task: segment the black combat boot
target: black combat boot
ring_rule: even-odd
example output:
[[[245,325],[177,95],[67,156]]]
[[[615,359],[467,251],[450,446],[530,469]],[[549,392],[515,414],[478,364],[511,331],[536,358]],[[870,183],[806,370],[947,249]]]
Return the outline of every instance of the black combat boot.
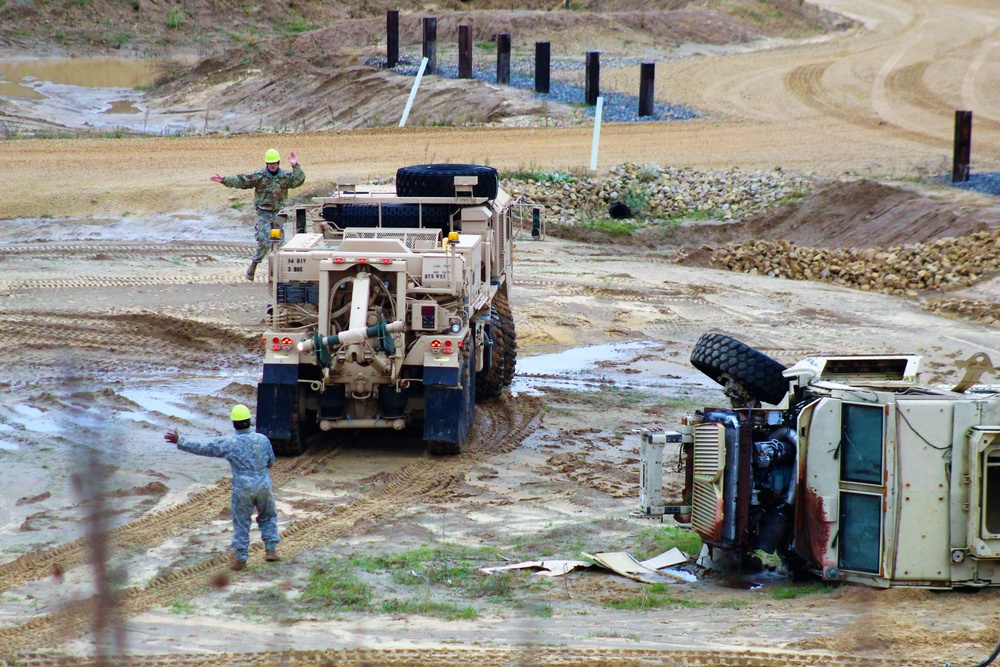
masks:
[[[253,282],[256,269],[259,263],[258,261],[252,261],[246,273],[246,279]]]

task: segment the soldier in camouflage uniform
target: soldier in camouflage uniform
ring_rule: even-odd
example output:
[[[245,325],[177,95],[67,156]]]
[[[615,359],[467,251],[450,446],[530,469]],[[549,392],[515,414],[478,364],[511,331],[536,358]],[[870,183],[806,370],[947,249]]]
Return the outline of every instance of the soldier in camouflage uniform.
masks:
[[[270,232],[272,228],[282,229],[276,221],[276,215],[284,204],[288,189],[300,187],[305,182],[305,174],[298,162],[295,153],[291,151],[289,161],[293,168],[291,172],[280,169],[280,156],[277,150],[272,148],[265,152],[265,168],[248,174],[225,177],[218,174],[211,176],[210,180],[232,188],[255,190],[254,203],[258,217],[255,236],[258,244],[245,278],[252,281],[257,267],[267,254],[271,246]],[[283,231],[279,243],[284,243]]]
[[[199,455],[222,458],[229,461],[233,475],[231,507],[233,527],[232,549],[230,567],[234,570],[245,570],[249,547],[249,533],[253,511],[257,509],[257,521],[265,547],[265,560],[271,562],[279,561],[277,546],[280,540],[277,524],[277,515],[269,470],[275,461],[272,445],[266,436],[250,431],[251,417],[248,407],[238,404],[232,409],[231,416],[235,430],[235,435],[218,437],[205,443],[198,442],[179,437],[176,430],[166,432],[163,440],[177,445],[177,449]]]

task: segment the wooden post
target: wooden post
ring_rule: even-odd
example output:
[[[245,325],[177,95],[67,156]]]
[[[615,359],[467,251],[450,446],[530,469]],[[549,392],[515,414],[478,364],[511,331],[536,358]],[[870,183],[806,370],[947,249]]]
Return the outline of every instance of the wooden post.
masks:
[[[955,119],[953,171],[952,182],[968,182],[970,173],[971,144],[972,124],[972,111],[957,110]]]
[[[550,42],[535,42],[535,92],[546,94],[550,92]]]
[[[428,58],[428,63],[425,74],[436,74],[436,18],[426,17],[423,20],[423,57]]]
[[[388,10],[386,15],[387,23],[387,59],[386,68],[392,68],[398,64],[399,48],[399,10]]]
[[[463,79],[469,79],[473,78],[472,58],[472,30],[470,25],[459,25],[459,67],[458,78]]]
[[[655,63],[642,63],[640,66],[640,80],[639,103],[638,113],[639,117],[648,116],[654,115],[654,83]]]
[[[600,72],[599,55],[599,51],[587,51],[586,56],[585,79],[586,77],[585,90],[586,104],[590,106],[595,106],[600,93],[599,87]]]
[[[497,84],[510,84],[510,63],[511,35],[508,33],[502,33],[497,35]]]

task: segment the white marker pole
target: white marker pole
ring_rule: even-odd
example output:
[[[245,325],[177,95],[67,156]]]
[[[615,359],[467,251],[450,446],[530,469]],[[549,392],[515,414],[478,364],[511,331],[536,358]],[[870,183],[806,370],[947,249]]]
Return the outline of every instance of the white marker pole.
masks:
[[[413,103],[421,80],[429,61],[428,57],[424,57],[422,61],[417,74],[408,99],[406,103],[402,117],[398,126],[404,128]]]
[[[590,170],[594,172],[597,168],[598,152],[603,106],[603,96],[598,96],[596,102],[595,118]]]

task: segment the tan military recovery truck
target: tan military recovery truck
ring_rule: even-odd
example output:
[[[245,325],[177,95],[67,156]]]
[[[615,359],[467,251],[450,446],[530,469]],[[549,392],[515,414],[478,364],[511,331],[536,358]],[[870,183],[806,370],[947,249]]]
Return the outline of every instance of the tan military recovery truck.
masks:
[[[298,455],[312,433],[342,429],[398,429],[422,424],[422,435],[432,453],[459,454],[472,427],[475,401],[498,396],[514,376],[517,346],[508,293],[512,274],[514,217],[522,211],[499,186],[496,169],[475,165],[438,164],[399,168],[394,186],[362,186],[353,179],[341,179],[334,194],[282,212],[290,220],[294,217],[296,233],[270,256],[270,327],[263,333],[266,350],[257,403],[257,430],[270,438],[278,454]]]
[[[690,357],[693,365],[724,386],[733,406],[701,410],[686,418],[674,434],[684,455],[685,487],[680,505],[667,509],[692,526],[710,549],[741,558],[753,558],[754,552],[779,553],[792,574],[812,574],[825,580],[857,582],[879,587],[902,586],[941,588],[1000,585],[1000,393],[978,383],[983,372],[997,372],[983,352],[964,362],[965,378],[950,390],[920,385],[921,357],[911,356],[809,357],[788,368],[732,338],[714,333],[701,336]],[[671,436],[646,434],[646,440],[672,441]]]

